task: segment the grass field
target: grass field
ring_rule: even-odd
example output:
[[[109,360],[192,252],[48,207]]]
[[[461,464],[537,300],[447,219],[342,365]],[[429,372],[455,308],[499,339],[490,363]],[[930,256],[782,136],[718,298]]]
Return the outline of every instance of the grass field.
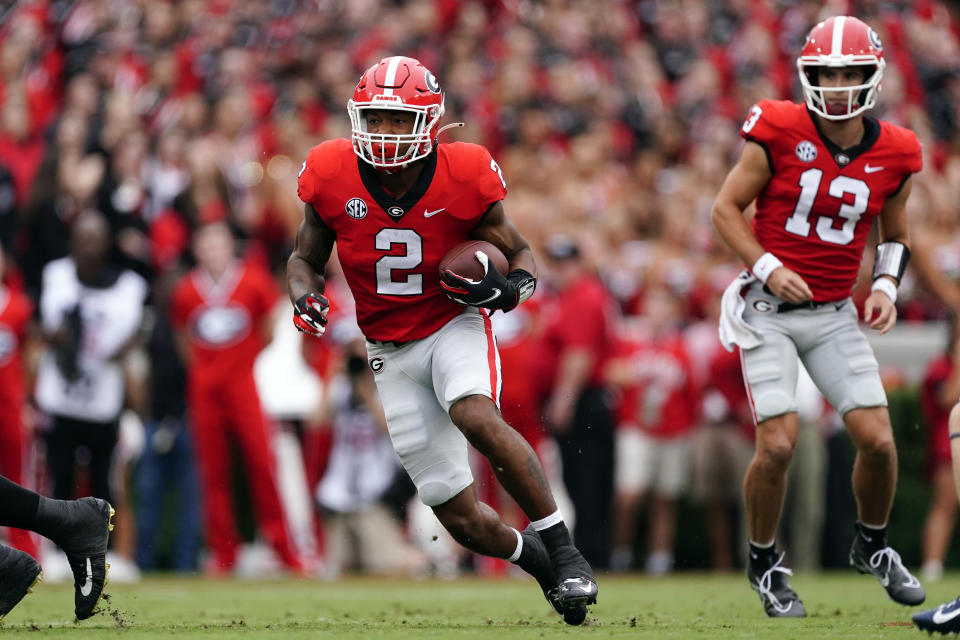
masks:
[[[356,578],[333,582],[293,580],[255,582],[155,577],[133,586],[111,585],[102,613],[83,623],[72,622],[72,587],[42,584],[6,618],[0,636],[38,638],[319,638],[490,638],[503,639],[567,637],[614,638],[744,638],[770,639],[841,638],[925,638],[923,634],[908,624],[912,610],[890,602],[874,578],[844,572],[796,577],[792,582],[805,602],[810,617],[804,620],[767,620],[757,598],[741,575],[719,576],[689,573],[661,579],[632,576],[600,576],[600,600],[584,627],[567,627],[549,609],[532,580],[463,578],[452,582],[430,581],[420,582]],[[933,606],[960,594],[960,574],[953,574],[929,588],[927,605]]]

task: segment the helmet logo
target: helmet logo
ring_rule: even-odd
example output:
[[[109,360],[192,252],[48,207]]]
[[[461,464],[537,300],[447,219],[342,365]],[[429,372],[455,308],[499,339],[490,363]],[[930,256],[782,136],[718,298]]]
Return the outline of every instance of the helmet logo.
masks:
[[[426,71],[424,79],[427,89],[431,92],[436,94],[440,94],[440,87],[438,82],[436,78],[430,71]]]
[[[354,197],[349,200],[348,201],[345,206],[345,213],[351,218],[357,220],[361,220],[365,218],[367,214],[367,205],[363,199]]]
[[[807,140],[802,140],[797,146],[795,151],[797,156],[801,161],[809,163],[816,159],[818,151],[815,145],[811,142]]]
[[[878,35],[872,28],[868,30],[869,39],[872,46],[877,50],[882,51],[882,44]]]
[[[404,209],[398,206],[392,206],[387,209],[388,214],[393,217],[399,217],[403,216],[405,212]]]

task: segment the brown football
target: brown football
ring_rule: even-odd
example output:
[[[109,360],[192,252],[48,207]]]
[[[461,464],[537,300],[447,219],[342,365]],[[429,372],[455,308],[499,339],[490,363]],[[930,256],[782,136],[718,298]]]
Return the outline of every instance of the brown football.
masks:
[[[491,262],[501,274],[506,275],[509,267],[506,257],[495,245],[485,241],[471,240],[457,245],[448,251],[440,261],[439,270],[442,277],[444,271],[449,270],[462,277],[473,280],[479,280],[483,278],[484,272],[483,266],[474,254],[478,251],[482,251],[488,256]]]

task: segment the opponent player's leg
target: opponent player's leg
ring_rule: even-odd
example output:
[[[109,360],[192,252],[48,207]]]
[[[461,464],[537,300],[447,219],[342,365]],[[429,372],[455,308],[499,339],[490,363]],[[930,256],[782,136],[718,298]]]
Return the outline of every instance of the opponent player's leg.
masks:
[[[914,615],[912,619],[919,629],[930,632],[937,631],[943,634],[950,633],[960,633],[960,597],[935,608],[920,612]],[[950,443],[953,463],[952,468],[954,485],[960,497],[960,402],[953,407],[949,417],[949,423]]]
[[[0,476],[0,526],[9,526],[34,531],[52,540],[66,553],[75,578],[75,614],[78,619],[85,619],[94,613],[103,593],[108,568],[105,561],[109,532],[113,527],[111,521],[114,511],[105,500],[94,498],[66,501],[45,498]],[[29,574],[34,566],[23,558],[7,554],[6,560]],[[26,578],[22,577],[9,584],[3,579],[2,590],[16,595]],[[11,600],[12,596],[0,595],[0,599]],[[27,592],[24,586],[20,599]],[[9,607],[19,602],[19,597]],[[0,576],[5,575],[0,568]]]

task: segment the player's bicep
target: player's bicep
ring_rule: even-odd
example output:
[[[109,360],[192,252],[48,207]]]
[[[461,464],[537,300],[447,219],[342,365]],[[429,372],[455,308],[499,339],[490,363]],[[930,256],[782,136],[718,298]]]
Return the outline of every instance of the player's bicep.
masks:
[[[912,178],[908,176],[898,190],[886,200],[878,219],[880,242],[892,241],[901,242],[909,247],[909,234],[906,209],[906,204],[912,189]]]
[[[742,212],[753,202],[769,181],[772,175],[768,159],[767,151],[759,143],[747,141],[744,147],[740,158],[725,180],[715,200],[718,205],[733,205]]]
[[[479,225],[472,230],[470,235],[472,239],[490,242],[499,248],[509,260],[513,256],[521,251],[529,249],[529,245],[527,241],[506,215],[502,203],[498,201],[489,208]]]
[[[291,258],[299,258],[309,263],[315,270],[319,271],[323,269],[330,257],[336,240],[336,234],[322,220],[311,204],[306,204],[304,218],[300,225],[296,237],[293,252]]]

